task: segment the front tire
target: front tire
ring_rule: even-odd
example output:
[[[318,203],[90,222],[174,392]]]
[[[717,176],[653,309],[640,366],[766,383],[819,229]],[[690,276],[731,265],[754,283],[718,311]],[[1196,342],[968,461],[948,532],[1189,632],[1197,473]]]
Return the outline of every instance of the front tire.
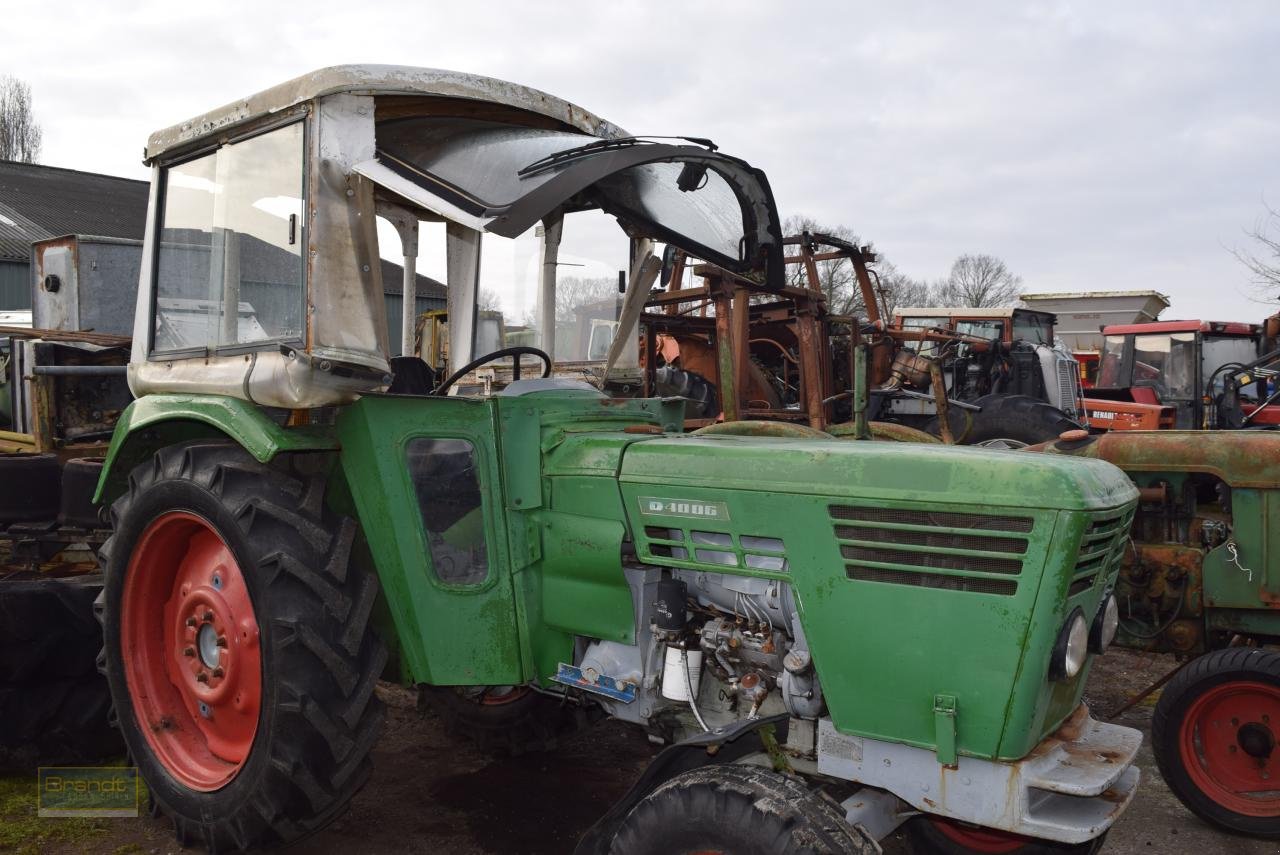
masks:
[[[128,492],[112,506],[114,533],[101,550],[107,580],[99,604],[104,630],[104,666],[124,739],[159,809],[170,816],[180,843],[201,842],[212,852],[291,842],[318,830],[340,813],[369,776],[369,756],[385,712],[373,692],[387,655],[368,624],[378,589],[375,577],[348,561],[355,524],[323,508],[323,478],[298,474],[283,461],[271,466],[260,464],[232,442],[199,441],[163,449],[131,473]]]
[[[691,855],[695,853],[722,853],[726,855],[868,855],[879,850],[857,830],[847,824],[839,808],[810,791],[801,781],[757,767],[735,764],[705,766],[679,775],[658,786],[628,814],[614,837],[609,855]]]
[[[1187,808],[1207,822],[1233,832],[1266,838],[1280,838],[1280,777],[1280,753],[1276,744],[1280,731],[1280,655],[1255,648],[1236,647],[1212,652],[1189,663],[1171,682],[1160,697],[1153,716],[1152,741],[1157,764],[1166,783]]]

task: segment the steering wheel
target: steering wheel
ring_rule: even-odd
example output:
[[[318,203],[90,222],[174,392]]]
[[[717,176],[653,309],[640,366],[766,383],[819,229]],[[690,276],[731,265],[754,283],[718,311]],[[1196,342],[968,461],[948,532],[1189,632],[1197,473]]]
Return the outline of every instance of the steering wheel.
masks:
[[[520,379],[521,370],[519,357],[526,354],[535,356],[543,362],[543,378],[550,377],[552,372],[552,359],[545,351],[531,346],[514,346],[495,351],[480,357],[467,364],[441,382],[434,390],[432,394],[437,396],[444,395],[459,380],[469,373],[486,364],[507,357],[513,357],[513,382]]]

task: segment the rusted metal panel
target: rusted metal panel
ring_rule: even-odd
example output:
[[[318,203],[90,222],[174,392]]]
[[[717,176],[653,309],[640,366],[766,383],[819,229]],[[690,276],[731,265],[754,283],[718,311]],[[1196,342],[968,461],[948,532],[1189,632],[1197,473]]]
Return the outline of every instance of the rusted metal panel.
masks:
[[[1215,475],[1233,487],[1251,487],[1271,489],[1280,481],[1280,435],[1272,433],[1240,431],[1142,431],[1109,433],[1091,438],[1087,444],[1073,449],[1060,441],[1048,443],[1043,450],[1105,460],[1128,472],[1195,472]]]

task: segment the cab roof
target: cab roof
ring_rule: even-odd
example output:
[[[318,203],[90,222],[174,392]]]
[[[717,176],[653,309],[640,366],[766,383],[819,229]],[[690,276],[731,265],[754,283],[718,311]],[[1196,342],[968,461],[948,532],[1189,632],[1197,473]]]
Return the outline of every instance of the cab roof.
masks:
[[[1046,315],[1052,317],[1052,313],[1021,307],[1005,307],[983,308],[961,307],[908,307],[896,309],[894,315],[900,317],[950,317],[973,318],[1012,318],[1016,313],[1038,315]]]
[[[627,135],[621,128],[572,103],[533,88],[493,78],[441,69],[375,64],[350,64],[321,68],[153,133],[148,140],[145,157],[148,162],[173,149],[187,146],[194,141],[219,134],[229,128],[273,114],[322,96],[342,93],[381,96],[423,96],[471,101],[510,108],[552,120],[552,124],[603,138],[613,138]]]
[[[1238,322],[1216,322],[1197,320],[1172,320],[1133,324],[1107,325],[1103,330],[1104,335],[1148,334],[1161,333],[1190,332],[1215,333],[1229,335],[1254,336],[1261,334],[1261,325]]]

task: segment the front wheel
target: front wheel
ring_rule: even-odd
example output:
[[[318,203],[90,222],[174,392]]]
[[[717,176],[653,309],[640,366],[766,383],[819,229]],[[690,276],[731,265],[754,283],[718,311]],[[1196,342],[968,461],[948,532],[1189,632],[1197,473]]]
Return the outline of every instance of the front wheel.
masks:
[[[1081,844],[1066,844],[1032,838],[933,816],[921,815],[909,821],[904,828],[912,849],[917,855],[1093,855],[1101,850],[1106,834]]]
[[[1276,749],[1280,730],[1280,654],[1243,646],[1209,653],[1186,665],[1162,693],[1152,719],[1152,743],[1159,770],[1174,794],[1199,818],[1230,831],[1266,838],[1280,838],[1280,752]]]
[[[171,817],[179,840],[219,851],[290,842],[313,832],[338,815],[369,775],[369,758],[384,712],[373,690],[387,655],[368,624],[378,585],[371,573],[347,563],[355,525],[324,510],[321,478],[298,475],[283,464],[266,466],[228,442],[202,441],[165,448],[132,472],[128,492],[113,505],[114,533],[103,549],[106,582],[99,604],[104,630],[104,668],[124,739],[159,809]]]
[[[798,780],[753,766],[729,764],[702,767],[679,775],[658,786],[627,815],[613,840],[610,855],[807,855],[870,855],[879,848],[847,823],[838,807],[810,791]]]

